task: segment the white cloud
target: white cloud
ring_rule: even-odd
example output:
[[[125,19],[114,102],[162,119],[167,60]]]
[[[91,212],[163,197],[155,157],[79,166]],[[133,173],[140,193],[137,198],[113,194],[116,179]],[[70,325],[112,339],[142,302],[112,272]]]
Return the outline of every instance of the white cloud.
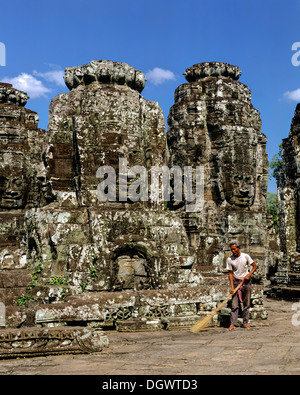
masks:
[[[297,89],[293,91],[288,91],[284,93],[284,97],[290,100],[300,102],[300,88],[298,89]]]
[[[170,80],[176,80],[175,75],[172,71],[163,69],[158,67],[156,67],[152,70],[149,70],[145,75],[148,81],[154,84],[154,85],[158,85]]]
[[[4,78],[3,81],[12,84],[14,88],[25,92],[31,97],[29,98],[34,98],[45,97],[47,93],[51,92],[51,90],[45,86],[44,86],[42,82],[31,75],[26,73],[21,73],[21,74],[15,77],[11,78]]]
[[[39,72],[35,69],[32,74],[22,73],[15,77],[11,78],[7,77],[2,80],[5,82],[12,84],[15,88],[25,92],[33,99],[35,98],[46,97],[48,93],[52,92],[52,89],[48,88],[41,80],[41,78],[49,83],[53,83],[59,86],[63,86],[65,85],[63,77],[64,75],[64,71],[60,69],[60,67],[56,65],[50,65],[51,68],[57,67],[51,71],[43,72]]]
[[[64,74],[64,71],[62,70],[55,70],[42,73],[35,70],[33,72],[34,77],[35,76],[40,77],[44,79],[49,82],[53,82],[57,85],[61,86],[65,86],[65,83],[63,78]]]

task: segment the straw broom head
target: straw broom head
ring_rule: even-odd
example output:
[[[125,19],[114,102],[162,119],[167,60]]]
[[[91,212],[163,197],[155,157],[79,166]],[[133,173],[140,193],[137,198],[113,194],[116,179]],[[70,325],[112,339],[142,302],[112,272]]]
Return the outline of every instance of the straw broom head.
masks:
[[[208,325],[215,314],[215,312],[213,312],[213,313],[205,317],[196,323],[191,327],[191,332],[196,333],[202,330]]]
[[[211,314],[205,317],[199,321],[194,324],[191,329],[191,332],[196,333],[200,331],[206,327],[209,323],[213,317],[231,298],[238,290],[243,284],[243,280],[235,289],[234,292],[227,297]]]

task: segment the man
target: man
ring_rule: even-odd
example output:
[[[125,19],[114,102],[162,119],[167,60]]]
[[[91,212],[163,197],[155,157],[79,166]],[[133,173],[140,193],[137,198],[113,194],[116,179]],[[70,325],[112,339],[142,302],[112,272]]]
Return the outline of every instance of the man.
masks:
[[[232,240],[230,243],[230,247],[232,254],[227,260],[227,265],[226,269],[229,270],[229,277],[231,288],[232,299],[231,324],[227,330],[230,331],[236,328],[239,310],[239,299],[243,304],[243,323],[242,327],[249,329],[251,328],[248,324],[249,318],[249,311],[251,299],[251,283],[250,279],[252,275],[258,267],[249,255],[241,252],[240,248],[240,244],[238,240]],[[239,285],[240,282],[244,282],[238,292],[234,293],[235,288]],[[250,265],[252,265],[252,269],[250,272]]]

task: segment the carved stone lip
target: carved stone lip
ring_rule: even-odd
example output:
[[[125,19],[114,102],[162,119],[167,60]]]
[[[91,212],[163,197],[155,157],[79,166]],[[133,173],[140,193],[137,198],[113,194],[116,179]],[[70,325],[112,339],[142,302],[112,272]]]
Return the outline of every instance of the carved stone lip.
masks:
[[[235,203],[239,205],[240,206],[248,206],[253,204],[254,196],[237,196],[236,199]]]
[[[242,197],[250,197],[249,194],[250,191],[247,189],[240,189],[239,191]]]
[[[249,195],[247,190],[247,193],[237,195],[237,198],[245,200],[246,199],[248,200],[254,197],[254,195]]]
[[[18,207],[23,205],[23,197],[20,193],[19,195],[13,196],[2,196],[2,198],[0,200],[0,204],[2,207],[13,208]]]
[[[12,194],[12,196],[8,196],[4,195],[2,198],[2,200],[18,200],[22,198],[22,195],[20,194],[16,195],[18,194]]]

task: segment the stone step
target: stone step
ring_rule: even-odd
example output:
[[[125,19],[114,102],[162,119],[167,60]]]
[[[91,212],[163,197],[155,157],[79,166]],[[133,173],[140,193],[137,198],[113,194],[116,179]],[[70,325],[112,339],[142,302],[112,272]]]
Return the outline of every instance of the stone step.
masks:
[[[300,288],[300,273],[297,273],[289,272],[288,285],[291,286],[299,286]]]
[[[292,272],[296,273],[300,273],[300,263],[298,262],[296,263],[291,263],[290,267],[291,271]]]

